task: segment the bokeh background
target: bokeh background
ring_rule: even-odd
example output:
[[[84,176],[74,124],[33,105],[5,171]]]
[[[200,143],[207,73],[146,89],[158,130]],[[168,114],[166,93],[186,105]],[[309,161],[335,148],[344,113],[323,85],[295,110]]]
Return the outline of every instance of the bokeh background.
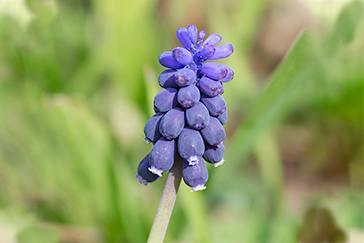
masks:
[[[0,0],[0,242],[41,243],[146,242],[166,176],[147,186],[140,185],[134,177],[138,163],[152,148],[144,142],[143,126],[153,113],[153,97],[160,90],[157,79],[163,68],[158,62],[159,54],[180,45],[175,35],[177,28],[194,24],[208,33],[219,33],[225,42],[234,44],[235,52],[223,62],[235,70],[235,79],[225,85],[224,95],[229,111],[229,121],[225,126],[227,133],[225,163],[219,167],[208,166],[210,176],[206,190],[194,193],[182,182],[166,237],[165,242],[192,243],[216,242],[220,243],[363,242],[364,221],[363,216],[363,1],[316,0],[227,0],[189,0],[179,1],[157,0]]]

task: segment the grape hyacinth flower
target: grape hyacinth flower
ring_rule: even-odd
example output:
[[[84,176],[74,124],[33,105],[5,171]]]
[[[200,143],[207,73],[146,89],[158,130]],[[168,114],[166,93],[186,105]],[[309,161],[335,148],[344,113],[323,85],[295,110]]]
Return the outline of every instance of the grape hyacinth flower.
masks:
[[[154,109],[156,114],[149,119],[144,128],[145,140],[153,145],[153,149],[140,163],[136,177],[144,185],[157,180],[176,163],[181,163],[183,181],[191,187],[191,191],[198,191],[206,188],[205,184],[208,179],[208,173],[205,161],[215,166],[221,165],[224,161],[223,157],[225,150],[223,142],[226,136],[223,126],[227,121],[228,115],[225,101],[222,95],[224,91],[223,84],[233,80],[234,73],[229,66],[219,63],[208,61],[229,57],[233,52],[233,46],[227,43],[220,44],[222,37],[217,34],[212,34],[205,39],[205,31],[198,32],[196,25],[191,25],[186,28],[178,28],[176,35],[183,47],[177,47],[170,51],[166,51],[159,56],[159,63],[166,68],[160,75],[158,79],[159,84],[163,89],[156,94],[154,101]]]

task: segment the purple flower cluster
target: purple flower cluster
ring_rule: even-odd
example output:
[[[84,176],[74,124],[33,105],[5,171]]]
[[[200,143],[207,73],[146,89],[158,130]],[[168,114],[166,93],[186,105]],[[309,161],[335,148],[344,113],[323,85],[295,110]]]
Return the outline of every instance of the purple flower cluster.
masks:
[[[203,159],[215,166],[221,165],[224,161],[223,157],[225,149],[223,142],[226,136],[223,126],[228,120],[228,111],[222,94],[224,91],[223,84],[233,79],[234,73],[231,68],[223,64],[205,61],[225,58],[231,55],[234,47],[228,43],[219,45],[222,39],[220,35],[212,34],[204,40],[205,31],[198,32],[195,25],[191,25],[186,28],[179,28],[176,34],[183,47],[177,47],[160,55],[159,60],[160,64],[169,69],[162,72],[158,79],[160,86],[164,89],[157,93],[154,100],[154,109],[156,114],[147,121],[144,130],[146,142],[155,144],[150,153],[139,163],[137,178],[142,185],[155,181],[161,177],[163,173],[171,169],[173,165],[176,151],[183,159],[182,175],[185,182],[194,191],[203,190],[208,179],[208,172]]]

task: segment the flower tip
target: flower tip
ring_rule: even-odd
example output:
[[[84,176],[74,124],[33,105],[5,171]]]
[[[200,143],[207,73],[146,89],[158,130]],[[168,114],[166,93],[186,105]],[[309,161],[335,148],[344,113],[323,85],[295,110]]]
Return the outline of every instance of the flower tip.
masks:
[[[199,184],[201,185],[198,185],[194,187],[190,188],[193,190],[190,190],[190,192],[201,191],[207,188],[206,187],[204,184]]]
[[[223,164],[225,160],[223,158],[222,160],[213,164],[215,168],[216,167],[217,167]]]
[[[143,177],[138,174],[137,175],[136,173],[135,178],[138,179],[139,183],[145,185],[146,187],[148,183],[147,180],[143,179]]]
[[[156,167],[152,165],[152,166],[147,169],[154,174],[158,175],[160,178],[162,176],[163,170],[160,170],[156,168]]]
[[[144,141],[149,144],[151,143],[151,140],[146,137],[145,136]]]
[[[199,160],[199,157],[195,155],[191,156],[187,159],[187,160],[189,164],[189,165],[193,165],[198,164]]]

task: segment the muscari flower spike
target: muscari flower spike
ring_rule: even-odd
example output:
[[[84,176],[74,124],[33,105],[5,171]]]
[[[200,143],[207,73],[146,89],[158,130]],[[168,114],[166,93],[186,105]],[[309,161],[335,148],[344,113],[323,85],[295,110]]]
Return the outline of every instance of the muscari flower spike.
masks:
[[[215,60],[228,57],[234,52],[233,45],[226,43],[220,44],[222,37],[217,34],[212,34],[205,39],[206,34],[203,30],[198,32],[196,25],[191,25],[186,28],[179,28],[176,33],[178,39],[183,47],[177,47],[170,51],[163,52],[159,57],[160,64],[168,69],[163,71],[158,78],[159,85],[163,88],[156,96],[154,100],[154,109],[156,113],[147,122],[144,129],[145,141],[153,144],[152,151],[140,162],[136,177],[140,183],[146,185],[157,180],[173,166],[176,151],[183,160],[182,175],[184,182],[191,187],[191,191],[203,190],[208,179],[208,172],[204,160],[216,167],[224,162],[223,156],[225,151],[223,142],[226,136],[223,126],[228,121],[228,112],[225,101],[222,96],[224,92],[223,84],[232,80],[234,76],[232,69],[226,65],[214,62],[206,62],[210,60]]]

